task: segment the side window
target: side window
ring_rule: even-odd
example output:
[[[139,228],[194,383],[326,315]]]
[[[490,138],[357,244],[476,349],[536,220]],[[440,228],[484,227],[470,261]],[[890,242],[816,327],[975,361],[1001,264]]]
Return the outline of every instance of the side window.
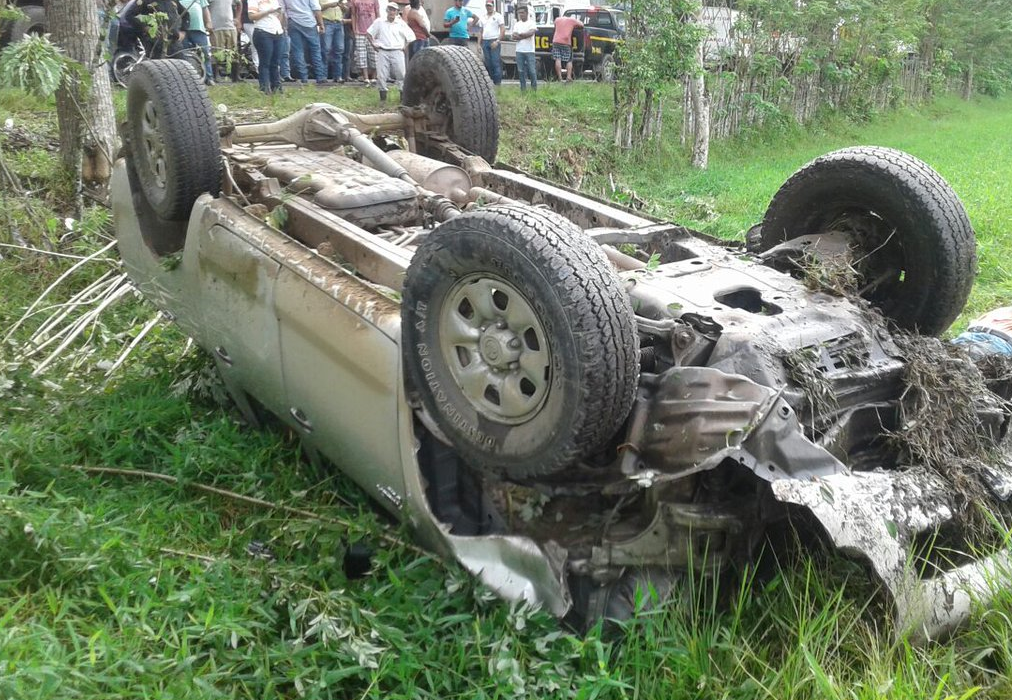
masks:
[[[560,14],[559,8],[553,8],[552,11],[552,17],[553,21],[559,18]]]

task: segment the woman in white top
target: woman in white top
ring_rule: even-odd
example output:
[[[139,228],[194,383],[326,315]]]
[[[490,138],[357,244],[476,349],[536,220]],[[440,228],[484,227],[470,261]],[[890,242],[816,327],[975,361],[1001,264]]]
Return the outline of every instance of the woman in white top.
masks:
[[[260,90],[266,94],[282,91],[280,69],[284,40],[283,11],[279,0],[249,0],[249,15],[254,24],[253,41],[259,56],[259,70],[258,74]]]

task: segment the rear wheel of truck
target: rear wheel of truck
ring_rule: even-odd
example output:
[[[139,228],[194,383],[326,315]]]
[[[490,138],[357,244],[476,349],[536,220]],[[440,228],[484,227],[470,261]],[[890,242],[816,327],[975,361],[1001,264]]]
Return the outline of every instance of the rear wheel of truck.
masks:
[[[599,247],[573,223],[553,212],[521,206],[495,206],[457,216],[428,234],[413,257],[405,279],[402,307],[402,348],[407,377],[430,416],[466,462],[489,473],[516,478],[530,478],[553,473],[573,464],[613,437],[627,417],[636,393],[639,367],[638,338],[629,296]]]
[[[615,78],[615,64],[612,54],[605,54],[601,61],[595,66],[594,71],[595,78],[599,82],[613,82]]]
[[[448,138],[457,145],[493,164],[497,153],[499,138],[499,114],[493,86],[483,65],[468,48],[450,45],[426,48],[417,53],[408,64],[401,99],[402,105],[424,108],[429,129]]]
[[[195,70],[187,62],[168,59],[143,61],[137,64],[130,73],[127,101],[127,135],[130,162],[137,174],[142,193],[156,216],[167,221],[183,221],[188,219],[195,200],[203,193],[219,193],[222,169],[220,143],[214,112],[208,95]]]
[[[797,237],[845,234],[851,245],[852,266],[857,275],[859,294],[900,327],[929,335],[942,334],[962,310],[972,286],[976,270],[975,235],[961,202],[946,181],[926,163],[901,151],[878,147],[858,147],[839,150],[812,161],[787,180],[773,198],[761,223],[760,248],[764,250]]]

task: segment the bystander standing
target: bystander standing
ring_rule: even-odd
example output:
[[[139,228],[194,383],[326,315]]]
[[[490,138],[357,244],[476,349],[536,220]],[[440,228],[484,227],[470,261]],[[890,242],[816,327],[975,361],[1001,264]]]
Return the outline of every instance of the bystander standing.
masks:
[[[308,83],[309,74],[306,59],[307,51],[312,63],[313,77],[318,85],[328,84],[326,69],[323,64],[321,38],[325,31],[325,27],[322,15],[320,0],[284,0],[287,19],[287,26],[290,43],[290,59],[293,76],[304,84]]]
[[[344,83],[344,74],[343,60],[345,44],[344,39],[344,26],[343,19],[344,11],[341,5],[341,0],[321,0],[321,11],[324,23],[325,31],[321,38],[322,44],[323,61],[327,70],[327,77],[339,83]]]
[[[501,84],[502,78],[501,47],[505,34],[505,22],[502,14],[494,10],[493,0],[487,0],[485,4],[486,12],[485,16],[481,18],[481,46],[484,65],[493,83],[497,86]]]
[[[376,53],[376,65],[380,102],[386,102],[388,89],[387,84],[390,78],[398,89],[402,89],[405,72],[406,51],[408,46],[414,39],[413,32],[399,15],[399,6],[391,2],[386,8],[385,17],[376,19],[368,29],[367,36]]]
[[[469,25],[477,24],[478,16],[463,6],[463,0],[454,0],[453,6],[445,12],[443,26],[450,31],[445,43],[466,47],[468,43],[468,31]]]
[[[521,92],[526,91],[528,78],[532,90],[536,91],[537,87],[536,62],[534,39],[536,32],[536,23],[529,18],[529,9],[527,5],[520,5],[517,9],[517,20],[512,29],[512,37],[516,42],[516,62]]]
[[[355,64],[359,71],[361,79],[365,81],[367,85],[371,85],[376,76],[376,59],[375,50],[368,36],[368,30],[379,17],[380,13],[380,5],[379,0],[350,0],[352,24],[355,37]]]
[[[409,46],[408,53],[409,60],[419,51],[428,46],[431,36],[431,30],[430,21],[424,8],[422,8],[420,0],[410,0],[410,6],[405,14],[404,19],[413,32],[415,38]]]

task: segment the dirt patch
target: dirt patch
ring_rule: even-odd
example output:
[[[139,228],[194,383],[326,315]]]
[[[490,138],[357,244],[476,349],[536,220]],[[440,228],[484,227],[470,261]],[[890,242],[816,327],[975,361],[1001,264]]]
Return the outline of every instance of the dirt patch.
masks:
[[[56,152],[59,147],[59,136],[49,118],[40,118],[38,122],[33,123],[16,121],[12,119],[0,126],[0,143],[4,149],[13,152],[24,151],[32,149],[39,149],[49,152]]]

